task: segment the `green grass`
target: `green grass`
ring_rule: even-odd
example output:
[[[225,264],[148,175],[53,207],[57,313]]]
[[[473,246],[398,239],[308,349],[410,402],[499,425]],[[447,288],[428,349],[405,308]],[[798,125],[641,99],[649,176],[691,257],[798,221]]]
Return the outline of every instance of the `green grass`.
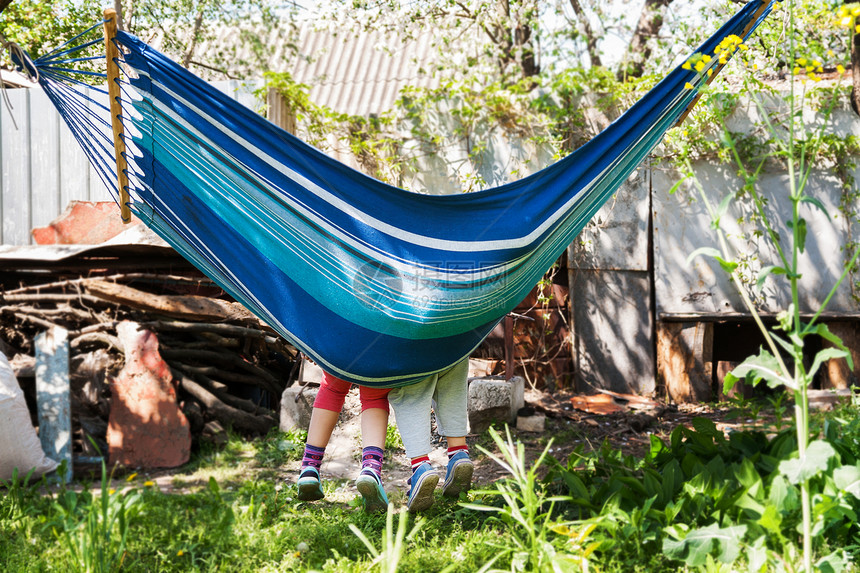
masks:
[[[389,489],[394,515],[366,515],[349,480],[325,480],[326,500],[313,503],[298,502],[292,479],[305,436],[275,432],[253,441],[232,436],[220,448],[206,447],[172,477],[175,492],[162,491],[144,475],[127,475],[74,487],[74,497],[42,481],[29,486],[19,480],[0,489],[0,571],[84,571],[86,562],[111,563],[111,558],[73,559],[73,545],[117,551],[113,541],[122,529],[116,523],[113,536],[94,516],[117,515],[129,507],[126,545],[122,550],[120,571],[478,571],[490,562],[493,570],[518,571],[581,570],[585,559],[593,570],[612,572],[644,571],[668,572],[690,567],[691,552],[673,560],[663,549],[669,528],[675,535],[713,523],[711,516],[723,516],[722,528],[744,523],[750,531],[758,527],[750,496],[762,497],[767,490],[758,485],[741,499],[739,485],[761,479],[767,488],[778,474],[774,460],[787,454],[785,439],[754,430],[735,440],[721,440],[710,423],[696,422],[696,429],[685,430],[661,448],[654,445],[649,459],[639,460],[605,446],[593,454],[578,452],[568,460],[542,459],[551,475],[539,479],[538,465],[525,465],[523,448],[490,432],[480,440],[486,463],[496,459],[512,468],[512,477],[486,485],[455,501],[441,498],[418,518],[404,513],[405,492]],[[860,508],[860,502],[842,492],[839,507],[822,508],[822,519],[833,526],[817,553],[824,556],[834,547],[845,547],[853,555],[860,542],[857,525],[848,515]],[[821,425],[847,465],[857,464],[860,454],[860,425],[857,407],[838,408]],[[789,537],[769,543],[770,551],[789,555],[795,542]],[[710,570],[744,570],[748,544],[737,563]],[[782,519],[793,528],[797,511],[787,504]],[[824,475],[821,487],[832,489],[832,479]],[[106,501],[101,495],[103,482],[111,492]],[[714,547],[708,559],[721,557]]]

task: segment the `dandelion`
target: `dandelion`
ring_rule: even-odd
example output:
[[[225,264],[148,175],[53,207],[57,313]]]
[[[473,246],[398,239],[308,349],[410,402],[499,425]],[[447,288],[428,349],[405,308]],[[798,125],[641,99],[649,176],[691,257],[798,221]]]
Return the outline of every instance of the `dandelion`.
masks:
[[[144,487],[150,487],[155,485],[154,481],[148,480],[144,483]]]
[[[112,495],[117,492],[116,491],[115,489],[110,489],[108,493],[110,494],[108,495]]]
[[[797,61],[797,65],[805,67],[807,64],[807,62],[806,58],[798,58]]]
[[[135,473],[133,473],[126,477],[126,482],[130,482],[134,480],[137,476],[139,474]]]
[[[846,69],[843,65],[839,64],[836,68],[838,73],[841,75],[845,73]]]
[[[176,555],[178,557],[180,557],[184,555],[184,550],[179,550]]]

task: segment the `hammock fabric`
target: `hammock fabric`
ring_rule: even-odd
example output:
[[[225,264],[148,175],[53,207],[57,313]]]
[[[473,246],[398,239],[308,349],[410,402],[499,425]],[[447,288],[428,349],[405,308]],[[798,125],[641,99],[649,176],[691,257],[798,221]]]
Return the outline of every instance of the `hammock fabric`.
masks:
[[[114,41],[120,47],[122,119],[131,211],[215,282],[329,372],[361,385],[388,387],[406,385],[448,367],[470,354],[505,315],[519,303],[603,204],[692,105],[700,87],[721,67],[716,56],[701,70],[677,68],[603,132],[568,157],[522,180],[466,195],[419,195],[372,179],[319,152],[213,88],[132,35],[118,31]],[[68,63],[87,59],[74,54],[103,39],[88,41],[81,35],[45,57],[18,63],[35,75],[76,136],[106,185],[116,193],[113,140],[105,102],[94,102],[92,94],[107,94],[106,89],[85,88],[90,76],[97,81],[105,74],[75,72]],[[754,0],[744,7],[698,49],[699,54],[715,54],[726,37],[746,38],[770,12],[774,0]]]

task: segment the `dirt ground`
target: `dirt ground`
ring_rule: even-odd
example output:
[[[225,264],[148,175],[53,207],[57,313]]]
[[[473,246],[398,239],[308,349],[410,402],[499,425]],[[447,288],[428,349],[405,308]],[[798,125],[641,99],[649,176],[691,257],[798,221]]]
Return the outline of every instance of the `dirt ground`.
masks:
[[[564,463],[576,447],[583,446],[586,451],[598,449],[605,440],[626,454],[642,457],[650,447],[650,436],[654,434],[666,441],[676,426],[691,424],[695,417],[707,417],[725,431],[753,420],[732,419],[731,411],[702,404],[670,405],[657,401],[654,409],[637,409],[629,408],[617,413],[602,415],[576,410],[571,403],[572,393],[557,392],[552,395],[531,390],[526,394],[526,405],[546,415],[544,432],[526,432],[511,428],[513,440],[522,442],[529,462],[536,460],[552,438],[549,454]],[[349,397],[340,421],[327,448],[322,473],[333,478],[350,479],[357,473],[360,438],[357,393],[353,392]],[[479,446],[491,451],[496,450],[489,433],[485,432],[477,435],[470,435],[467,440],[476,463],[474,482],[477,486],[486,485],[504,476],[506,472],[498,464],[479,452]],[[406,481],[411,473],[403,450],[386,452],[385,477],[386,489],[407,489]],[[435,435],[431,461],[437,468],[444,468],[446,461],[444,440]],[[498,424],[495,428],[503,435],[505,426]],[[624,401],[619,399],[618,404],[625,408]]]
[[[706,405],[670,405],[657,401],[655,408],[643,410],[630,408],[608,415],[584,412],[573,407],[570,399],[576,395],[557,392],[552,395],[531,390],[526,392],[526,405],[546,415],[544,432],[527,432],[511,428],[512,439],[522,443],[529,463],[537,459],[552,439],[549,453],[564,464],[576,447],[582,446],[588,451],[598,449],[605,440],[626,454],[641,457],[648,451],[652,433],[665,441],[678,425],[690,425],[695,417],[707,417],[726,430],[755,421],[733,418],[730,411]],[[357,392],[351,392],[328,446],[321,472],[324,479],[344,480],[334,497],[348,499],[356,495],[351,480],[356,477],[360,464],[360,405]],[[493,452],[497,451],[488,432],[468,436],[467,441],[476,463],[473,483],[475,487],[485,486],[505,476],[507,472],[479,450],[479,446]],[[207,478],[184,474],[186,470],[177,468],[142,472],[142,479],[153,480],[164,493],[179,493],[204,487]],[[407,480],[411,473],[404,450],[393,449],[386,452],[384,475],[386,491],[397,498],[408,490]],[[250,467],[237,472],[233,477],[252,478],[254,474],[274,470],[278,480],[286,485],[292,485],[297,478],[300,462],[295,460],[277,468]],[[431,462],[443,472],[447,460],[444,440],[434,435],[434,448],[430,455]],[[504,435],[504,424],[496,424],[497,431]],[[120,477],[116,485],[125,485]]]

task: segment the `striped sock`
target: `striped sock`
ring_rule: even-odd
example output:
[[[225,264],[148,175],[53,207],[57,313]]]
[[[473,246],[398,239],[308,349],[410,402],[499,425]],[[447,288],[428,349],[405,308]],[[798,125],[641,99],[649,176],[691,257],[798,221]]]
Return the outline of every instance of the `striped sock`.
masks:
[[[465,445],[460,446],[448,447],[447,451],[447,455],[449,459],[455,455],[458,451],[465,451],[468,455],[468,447],[469,446]]]
[[[367,470],[373,472],[377,478],[381,481],[381,475],[384,456],[384,452],[382,448],[373,446],[368,446],[363,448],[362,455],[362,460],[361,471],[364,472]]]
[[[321,448],[306,444],[303,458],[301,464],[301,472],[303,473],[306,468],[314,468],[319,472],[325,451],[325,447]]]
[[[411,459],[411,466],[414,473],[422,463],[430,461],[428,455],[424,455]]]

